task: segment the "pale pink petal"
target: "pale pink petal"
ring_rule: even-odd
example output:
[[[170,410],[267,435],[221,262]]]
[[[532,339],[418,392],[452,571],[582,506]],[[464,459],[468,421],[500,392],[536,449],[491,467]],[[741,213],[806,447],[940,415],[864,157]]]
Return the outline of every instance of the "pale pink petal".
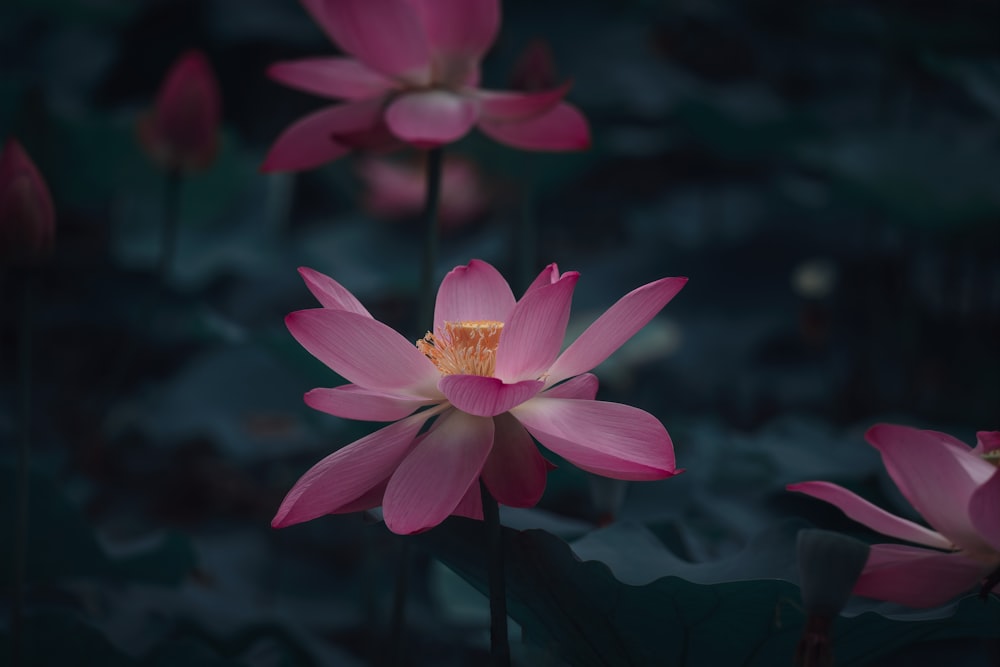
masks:
[[[570,379],[555,386],[551,387],[544,392],[543,397],[550,398],[561,398],[591,400],[595,400],[599,385],[598,379],[594,374],[586,373]]]
[[[675,467],[673,446],[663,425],[653,416],[639,409],[622,404],[573,399],[549,398],[540,396],[515,408],[511,412],[542,445],[584,470],[608,477],[627,480],[651,480],[667,478],[679,472]]]
[[[266,72],[270,78],[294,89],[334,99],[355,100],[362,100],[382,95],[396,85],[394,81],[370,69],[357,60],[341,57],[315,57],[289,61],[285,61],[272,64]]]
[[[529,291],[515,306],[507,320],[502,331],[496,354],[495,376],[511,383],[527,379],[537,379],[547,371],[559,353],[569,318],[572,296],[579,274],[575,272],[566,272],[557,282]]]
[[[521,121],[538,116],[554,108],[562,99],[571,87],[570,82],[551,90],[530,93],[507,91],[492,91],[480,90],[476,92],[476,98],[480,104],[481,118],[489,121],[500,122]]]
[[[947,553],[903,545],[887,544],[876,544],[871,546],[867,563],[853,590],[854,594],[881,600],[886,600],[917,608],[928,608],[943,604],[964,593],[971,592],[990,568],[959,553]]]
[[[495,121],[484,118],[479,119],[478,127],[484,133],[499,142],[518,149],[555,152],[584,150],[590,147],[590,134],[588,124],[584,117],[575,107],[563,102],[544,114],[521,121]]]
[[[480,260],[472,260],[465,266],[456,267],[445,276],[437,293],[435,308],[434,325],[435,329],[442,328],[445,322],[481,321],[505,322],[515,305],[514,296],[506,280],[492,265]]]
[[[500,414],[494,418],[495,432],[493,448],[482,470],[482,477],[490,492],[499,503],[512,507],[531,507],[537,504],[544,492],[548,467],[546,462],[539,452],[532,438],[514,417],[509,414]]]
[[[478,115],[477,105],[473,100],[445,90],[428,90],[400,95],[387,108],[385,116],[386,123],[393,134],[402,140],[421,148],[430,148],[455,141],[466,135],[475,123]]]
[[[453,512],[478,478],[492,447],[494,432],[493,419],[473,416],[451,409],[439,418],[424,438],[400,464],[390,479],[383,502],[383,515],[388,528],[399,535],[419,532],[437,525]]]
[[[968,446],[946,434],[903,426],[881,424],[871,427],[866,434],[867,440],[881,452],[884,464],[889,474],[902,493],[931,526],[958,546],[975,550],[983,544],[969,518],[969,502],[972,492],[995,472],[996,468],[974,454]]]
[[[605,360],[652,319],[680,290],[687,283],[687,278],[664,278],[636,289],[623,297],[596,320],[560,355],[549,371],[549,382],[553,383],[589,371]]]
[[[363,131],[377,125],[381,111],[382,99],[344,103],[315,112],[302,118],[282,132],[272,146],[261,168],[263,172],[304,170],[312,168],[346,155],[351,149],[334,139],[338,135]]]
[[[848,490],[828,482],[814,481],[787,485],[787,490],[802,493],[829,503],[843,511],[847,516],[872,529],[885,535],[927,546],[948,550],[954,548],[950,540],[940,534],[916,523],[889,513]]]
[[[988,481],[981,485],[972,493],[969,504],[969,511],[972,524],[978,532],[980,538],[994,550],[1000,552],[1000,471],[996,470]],[[996,559],[1000,560],[999,552]]]
[[[314,409],[342,418],[366,421],[394,421],[409,415],[420,407],[432,404],[432,400],[415,400],[411,398],[403,398],[363,388],[353,384],[349,384],[331,388],[317,388],[305,393],[304,402]]]
[[[325,308],[353,312],[371,318],[370,313],[350,291],[328,276],[307,267],[300,267],[298,270],[308,289]]]
[[[551,263],[544,268],[528,287],[525,291],[526,294],[540,287],[554,283],[559,279],[560,274],[556,263]]]
[[[315,465],[300,478],[286,496],[272,522],[273,527],[283,527],[306,521],[335,512],[343,506],[356,500],[386,479],[404,457],[429,414],[421,413],[383,428],[331,454]]]
[[[499,0],[413,0],[413,4],[420,15],[431,50],[437,56],[443,55],[463,59],[477,63],[492,45],[498,33],[500,22]]]
[[[350,382],[366,388],[387,393],[425,398],[435,398],[441,396],[435,387],[440,375],[437,369],[413,344],[388,326],[369,317],[346,311],[326,309],[310,309],[291,313],[285,318],[286,326],[299,343],[314,356]]]
[[[496,378],[471,375],[448,375],[441,378],[438,387],[452,405],[465,413],[483,417],[491,417],[503,413],[535,396],[544,386],[543,382],[528,380],[512,384],[507,384]]]
[[[408,0],[303,0],[303,4],[336,44],[347,53],[356,57],[366,66],[388,76],[405,80],[417,85],[430,83],[430,52],[424,32],[418,28],[419,17]]]
[[[478,480],[474,480],[458,505],[451,513],[452,516],[458,516],[478,520],[484,520],[481,491]]]

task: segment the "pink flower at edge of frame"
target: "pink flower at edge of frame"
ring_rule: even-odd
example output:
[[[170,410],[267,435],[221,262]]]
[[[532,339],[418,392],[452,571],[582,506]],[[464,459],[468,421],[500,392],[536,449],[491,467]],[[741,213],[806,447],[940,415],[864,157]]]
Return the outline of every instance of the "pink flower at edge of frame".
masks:
[[[1000,566],[1000,478],[995,467],[981,456],[988,443],[996,443],[997,433],[979,433],[979,445],[974,449],[947,434],[903,426],[880,424],[870,428],[865,437],[881,454],[885,467],[901,492],[928,523],[928,527],[891,514],[838,485],[820,481],[791,484],[787,488],[833,504],[854,520],[882,534],[918,545],[873,544],[865,568],[854,589],[855,594],[919,608],[939,606],[964,593],[971,593],[986,575]]]
[[[0,158],[0,253],[4,260],[19,264],[29,263],[45,255],[51,250],[55,236],[55,211],[49,188],[36,166],[17,139],[9,138],[4,145]]]
[[[686,283],[686,278],[664,278],[627,293],[560,354],[577,274],[547,266],[518,301],[499,272],[486,262],[475,260],[450,272],[443,281],[436,298],[433,350],[441,359],[487,363],[488,374],[450,373],[408,339],[371,317],[351,293],[329,277],[309,269],[299,269],[309,289],[325,307],[291,313],[285,322],[298,343],[350,383],[339,387],[314,389],[305,396],[308,405],[342,418],[394,422],[328,456],[304,474],[287,495],[271,525],[282,527],[330,514],[382,506],[387,527],[404,535],[429,529],[451,515],[482,516],[476,496],[480,477],[500,503],[518,507],[532,507],[541,497],[549,467],[533,440],[588,472],[624,480],[658,480],[677,474],[672,443],[663,425],[654,416],[631,406],[594,400],[598,381],[589,371],[607,358],[660,311]],[[463,336],[482,342],[470,358]]]
[[[480,61],[497,36],[500,20],[499,0],[383,0],[377,3],[366,0],[303,0],[308,12],[347,56],[315,57],[276,63],[268,69],[269,77],[291,88],[341,102],[308,115],[292,124],[277,138],[260,168],[263,172],[307,170],[346,155],[361,135],[381,137],[374,147],[390,149],[396,141],[428,149],[458,140],[476,126],[495,140],[523,150],[570,151],[587,149],[591,143],[587,120],[575,107],[563,101],[568,85],[541,92],[490,91],[479,88]]]

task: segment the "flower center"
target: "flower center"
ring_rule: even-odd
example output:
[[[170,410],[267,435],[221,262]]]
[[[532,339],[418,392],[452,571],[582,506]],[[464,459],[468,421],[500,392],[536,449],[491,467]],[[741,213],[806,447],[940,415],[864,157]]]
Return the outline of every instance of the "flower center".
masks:
[[[986,451],[980,455],[984,460],[991,464],[995,467],[1000,467],[1000,449],[993,449],[995,450]]]
[[[492,377],[495,369],[496,353],[504,323],[496,321],[475,321],[446,322],[433,333],[428,332],[424,337],[416,342],[417,348],[434,363],[443,375],[462,374]]]

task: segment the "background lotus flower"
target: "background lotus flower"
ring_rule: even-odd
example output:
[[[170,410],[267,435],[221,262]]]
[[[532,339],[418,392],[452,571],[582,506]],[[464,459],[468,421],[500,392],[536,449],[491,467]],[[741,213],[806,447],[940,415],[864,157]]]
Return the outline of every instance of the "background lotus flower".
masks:
[[[207,57],[197,49],[183,54],[172,66],[160,87],[154,108],[140,120],[138,131],[141,143],[155,160],[170,169],[195,170],[208,168],[214,160],[218,150],[221,109],[221,97],[218,84]]]
[[[17,262],[30,261],[48,252],[53,244],[55,232],[55,211],[49,190],[39,171],[21,145],[16,139],[11,138],[5,143],[0,159],[0,251],[5,259]]]
[[[577,274],[548,265],[517,302],[504,278],[490,265],[477,259],[448,273],[437,294],[433,331],[414,344],[372,317],[354,296],[330,277],[302,268],[305,283],[325,308],[293,312],[285,321],[293,336],[312,354],[352,383],[339,387],[313,389],[304,398],[311,407],[340,417],[394,423],[335,452],[311,468],[288,493],[271,525],[279,528],[326,515],[382,506],[386,525],[394,532],[407,534],[433,527],[452,514],[482,518],[479,477],[499,503],[524,508],[538,503],[544,489],[548,465],[531,438],[584,470],[616,479],[637,480],[662,479],[676,474],[672,444],[662,424],[649,413],[626,405],[596,401],[597,378],[588,372],[611,354],[659,312],[685,284],[686,278],[665,278],[636,289],[619,300],[560,354]],[[420,430],[433,417],[437,418],[424,434]]]
[[[887,512],[842,487],[824,481],[814,481],[788,485],[788,490],[804,493],[835,505],[851,518],[882,534],[921,545],[873,544],[865,567],[854,589],[855,594],[916,607],[930,607],[942,604],[980,584],[983,577],[1000,567],[1000,479],[997,469],[981,456],[998,443],[998,433],[979,433],[979,445],[974,449],[946,434],[902,426],[882,424],[870,428],[865,437],[881,454],[886,469],[901,492],[932,528],[926,527]]]
[[[588,123],[576,108],[562,101],[569,85],[535,93],[498,92],[479,89],[480,61],[495,39],[500,23],[499,0],[303,0],[305,6],[326,32],[350,57],[319,57],[277,63],[267,71],[273,79],[293,88],[344,102],[309,115],[289,127],[278,137],[261,168],[265,171],[308,169],[341,157],[357,146],[389,146],[401,141],[424,149],[459,140],[475,126],[497,141],[521,149],[551,151],[580,150],[590,146]]]
[[[556,72],[555,63],[551,48],[545,40],[535,38],[521,53],[512,70],[510,78],[510,84],[513,89],[524,91],[539,91],[549,89],[556,85]]]

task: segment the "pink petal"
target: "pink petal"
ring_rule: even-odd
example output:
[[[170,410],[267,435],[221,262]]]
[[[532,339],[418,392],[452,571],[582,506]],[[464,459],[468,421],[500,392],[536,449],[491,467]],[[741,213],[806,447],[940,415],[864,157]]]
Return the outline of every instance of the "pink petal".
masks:
[[[528,380],[512,384],[507,384],[496,378],[471,375],[448,375],[441,378],[438,387],[452,405],[463,412],[482,417],[490,417],[504,413],[536,395],[544,386],[543,382]]]
[[[423,398],[436,398],[440,395],[435,386],[441,375],[436,368],[415,346],[385,324],[353,312],[325,309],[313,309],[294,312],[286,317],[286,326],[299,343],[314,356],[350,382],[378,392],[408,395]]]
[[[381,506],[383,498],[388,482],[388,477],[356,499],[341,506],[329,514],[345,514],[369,510]]]
[[[489,49],[496,38],[500,23],[499,0],[414,0],[414,5],[421,17],[431,50],[437,56],[449,56],[476,64]]]
[[[418,28],[419,17],[408,0],[303,0],[303,4],[336,44],[370,68],[390,77],[402,79],[414,85],[422,85],[430,82],[430,53],[424,32]]]
[[[304,117],[287,128],[273,144],[261,168],[263,172],[304,170],[312,168],[346,155],[351,149],[335,140],[336,136],[369,130],[378,123],[383,100],[377,99],[340,104],[320,110]]]
[[[294,89],[334,99],[359,100],[380,96],[395,86],[395,82],[370,69],[357,60],[341,57],[315,57],[275,63],[268,68],[267,73],[270,78]]]
[[[505,322],[515,305],[514,296],[506,280],[492,265],[480,260],[471,260],[468,265],[456,267],[445,276],[437,293],[435,308],[434,325],[435,329],[442,328],[445,322],[481,321],[492,321]]]
[[[525,291],[525,295],[537,288],[554,283],[561,277],[556,263],[551,263],[542,270]]]
[[[904,545],[886,544],[874,544],[871,548],[865,568],[853,590],[854,594],[881,600],[888,600],[911,607],[928,608],[943,604],[964,593],[970,592],[990,568],[959,553],[946,553]]]
[[[599,385],[598,379],[594,374],[587,373],[575,377],[555,386],[551,387],[544,392],[543,397],[548,398],[563,398],[572,399],[595,400]]]
[[[370,313],[350,291],[328,276],[307,267],[300,267],[298,270],[308,289],[325,308],[353,312],[371,318]]]
[[[475,123],[478,113],[475,101],[445,90],[429,90],[403,94],[395,99],[386,110],[385,120],[393,134],[402,140],[421,148],[430,148],[455,141],[466,135]]]
[[[547,371],[559,353],[569,318],[572,296],[579,274],[575,272],[567,272],[555,283],[529,291],[515,306],[508,318],[501,333],[496,355],[495,376],[511,383],[527,379],[537,379]]]
[[[314,409],[342,418],[366,421],[393,421],[406,417],[422,406],[432,404],[433,401],[402,398],[371,390],[351,384],[330,388],[316,388],[306,393],[304,397],[305,403]]]
[[[786,490],[802,493],[829,503],[840,509],[850,518],[882,534],[926,546],[949,550],[953,548],[952,543],[942,535],[925,527],[887,512],[848,490],[831,483],[820,481],[789,484]]]
[[[544,492],[548,467],[531,437],[515,418],[509,414],[501,414],[494,418],[495,432],[493,448],[482,470],[482,477],[490,492],[499,503],[512,507],[531,507],[537,504]]]
[[[973,451],[977,455],[982,456],[1000,449],[1000,431],[981,431],[977,433],[977,444]]]
[[[429,414],[422,413],[383,428],[331,454],[315,465],[300,478],[286,496],[272,522],[272,527],[284,527],[332,513],[357,499],[387,478],[403,458]]]
[[[483,510],[480,486],[478,482],[474,481],[470,486],[465,495],[450,515],[457,516],[478,520],[483,520]]]
[[[4,259],[17,261],[34,259],[49,252],[54,242],[55,234],[55,210],[49,189],[43,177],[21,144],[15,138],[10,138],[5,142],[0,158],[0,254]]]
[[[481,118],[478,124],[479,130],[499,142],[522,150],[550,151],[554,152],[584,150],[590,148],[590,134],[588,124],[584,117],[575,107],[563,102],[544,114],[524,120],[504,122]]]
[[[672,443],[662,424],[653,416],[639,409],[621,404],[573,399],[547,398],[540,396],[515,408],[511,412],[542,445],[584,470],[603,476],[627,480],[650,480],[668,478],[676,473]]]
[[[477,91],[476,96],[480,104],[481,119],[498,122],[522,121],[538,116],[554,108],[563,99],[572,84],[567,83],[552,90],[530,93],[506,91]]]
[[[902,426],[880,424],[870,428],[866,435],[867,440],[881,452],[885,467],[900,491],[931,526],[959,547],[975,550],[983,545],[969,517],[969,500],[974,490],[989,479],[996,468],[971,452],[968,446],[946,434]]]
[[[390,479],[383,502],[383,515],[388,528],[398,534],[411,534],[433,527],[454,512],[479,475],[492,447],[494,432],[493,419],[472,416],[452,409],[441,416],[419,444],[400,464]]]
[[[969,504],[969,512],[972,523],[982,540],[998,553],[996,559],[1000,562],[1000,471],[996,471],[987,482],[981,485],[972,493]]]
[[[589,371],[605,360],[652,319],[680,290],[687,283],[687,278],[664,278],[636,289],[623,297],[596,320],[564,351],[551,367],[549,377],[551,383]]]

